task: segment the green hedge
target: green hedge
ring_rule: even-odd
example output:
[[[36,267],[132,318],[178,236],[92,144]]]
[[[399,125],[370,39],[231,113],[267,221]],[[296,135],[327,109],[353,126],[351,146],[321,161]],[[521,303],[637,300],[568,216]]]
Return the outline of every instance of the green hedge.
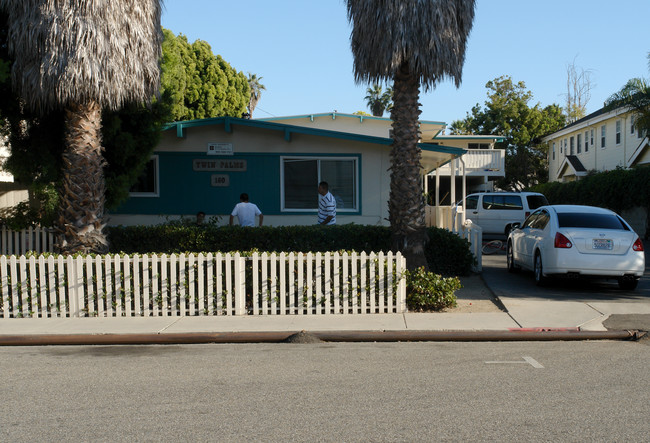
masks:
[[[624,210],[636,207],[650,208],[650,167],[644,166],[630,169],[619,168],[611,171],[597,173],[593,172],[579,180],[565,183],[551,182],[537,185],[531,188],[532,191],[543,193],[551,204],[578,204],[595,206],[607,208],[619,213]]]
[[[614,170],[597,173],[592,172],[580,180],[565,183],[551,182],[537,185],[529,190],[545,194],[550,204],[571,204],[588,205],[607,208],[620,214],[622,211],[638,207],[644,208],[647,214],[645,234],[646,240],[650,235],[650,166],[641,166],[630,169],[618,168]]]
[[[219,227],[212,225],[201,227],[189,225],[168,224],[152,226],[109,227],[108,232],[112,252],[136,253],[169,253],[219,251],[251,251],[319,252],[348,250],[371,252],[386,251],[390,249],[390,228],[382,226],[370,226],[350,224],[324,227],[318,226],[294,226],[243,228],[238,226],[227,226]],[[430,271],[447,276],[469,274],[474,260],[467,241],[444,229],[428,228],[428,234],[430,239],[426,249],[426,255],[430,267]]]

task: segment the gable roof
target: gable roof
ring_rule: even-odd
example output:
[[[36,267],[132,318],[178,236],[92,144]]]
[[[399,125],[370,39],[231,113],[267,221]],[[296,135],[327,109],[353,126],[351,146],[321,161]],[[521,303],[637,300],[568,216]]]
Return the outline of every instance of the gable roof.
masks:
[[[390,147],[394,141],[390,138],[372,136],[346,132],[334,131],[301,126],[297,126],[261,120],[244,119],[232,117],[219,117],[213,118],[169,123],[163,126],[163,130],[176,130],[176,136],[180,138],[185,137],[185,130],[192,127],[211,126],[223,126],[226,133],[231,133],[236,126],[247,127],[253,127],[283,133],[285,140],[290,143],[292,134],[302,134],[368,143]],[[426,174],[431,171],[466,153],[467,149],[424,143],[419,143],[422,153],[421,164]]]
[[[558,179],[565,175],[567,170],[574,170],[572,175],[579,176],[587,176],[587,170],[579,159],[576,155],[566,155],[558,170],[557,178]]]
[[[646,149],[649,149],[650,145],[649,137],[647,135],[641,142],[637,148],[634,151],[628,160],[627,165],[630,168]]]

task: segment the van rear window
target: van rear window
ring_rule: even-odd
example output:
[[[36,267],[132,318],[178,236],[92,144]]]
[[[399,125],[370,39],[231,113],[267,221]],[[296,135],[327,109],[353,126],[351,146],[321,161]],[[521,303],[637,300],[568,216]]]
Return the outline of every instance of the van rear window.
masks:
[[[530,195],[526,197],[527,199],[528,205],[531,210],[533,210],[539,208],[539,207],[548,205],[548,202],[545,196],[541,195]]]
[[[630,229],[622,222],[618,216],[609,214],[572,213],[558,213],[558,221],[559,227],[564,228],[574,227],[583,228],[605,229],[628,230]]]
[[[521,210],[523,209],[521,197],[517,195],[484,195],[483,200],[483,208],[487,210]]]

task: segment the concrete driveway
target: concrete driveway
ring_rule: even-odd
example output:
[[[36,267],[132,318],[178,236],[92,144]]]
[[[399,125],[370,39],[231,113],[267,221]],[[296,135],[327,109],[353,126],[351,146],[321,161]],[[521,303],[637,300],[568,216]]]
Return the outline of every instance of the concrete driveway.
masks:
[[[617,328],[650,330],[650,265],[649,250],[650,244],[646,241],[646,271],[635,290],[625,291],[618,289],[617,281],[569,280],[561,279],[553,280],[545,287],[536,286],[531,272],[522,271],[514,274],[508,273],[506,267],[506,257],[504,252],[483,256],[483,280],[504,305],[515,321],[523,328],[555,328],[578,327],[584,330],[604,330]]]

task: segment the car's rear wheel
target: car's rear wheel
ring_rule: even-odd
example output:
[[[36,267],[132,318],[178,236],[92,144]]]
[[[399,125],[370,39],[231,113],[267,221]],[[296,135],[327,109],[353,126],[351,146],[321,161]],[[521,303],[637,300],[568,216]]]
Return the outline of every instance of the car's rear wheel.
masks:
[[[541,255],[538,250],[535,255],[534,264],[534,271],[535,283],[539,286],[544,286],[547,282],[547,277],[545,277],[543,271],[543,267]]]
[[[512,273],[516,273],[519,269],[516,265],[514,261],[514,257],[512,243],[508,241],[506,253],[507,257],[507,268],[508,272]]]
[[[618,280],[618,284],[620,289],[625,290],[633,290],[637,287],[638,283],[638,279],[633,277],[620,277]]]

